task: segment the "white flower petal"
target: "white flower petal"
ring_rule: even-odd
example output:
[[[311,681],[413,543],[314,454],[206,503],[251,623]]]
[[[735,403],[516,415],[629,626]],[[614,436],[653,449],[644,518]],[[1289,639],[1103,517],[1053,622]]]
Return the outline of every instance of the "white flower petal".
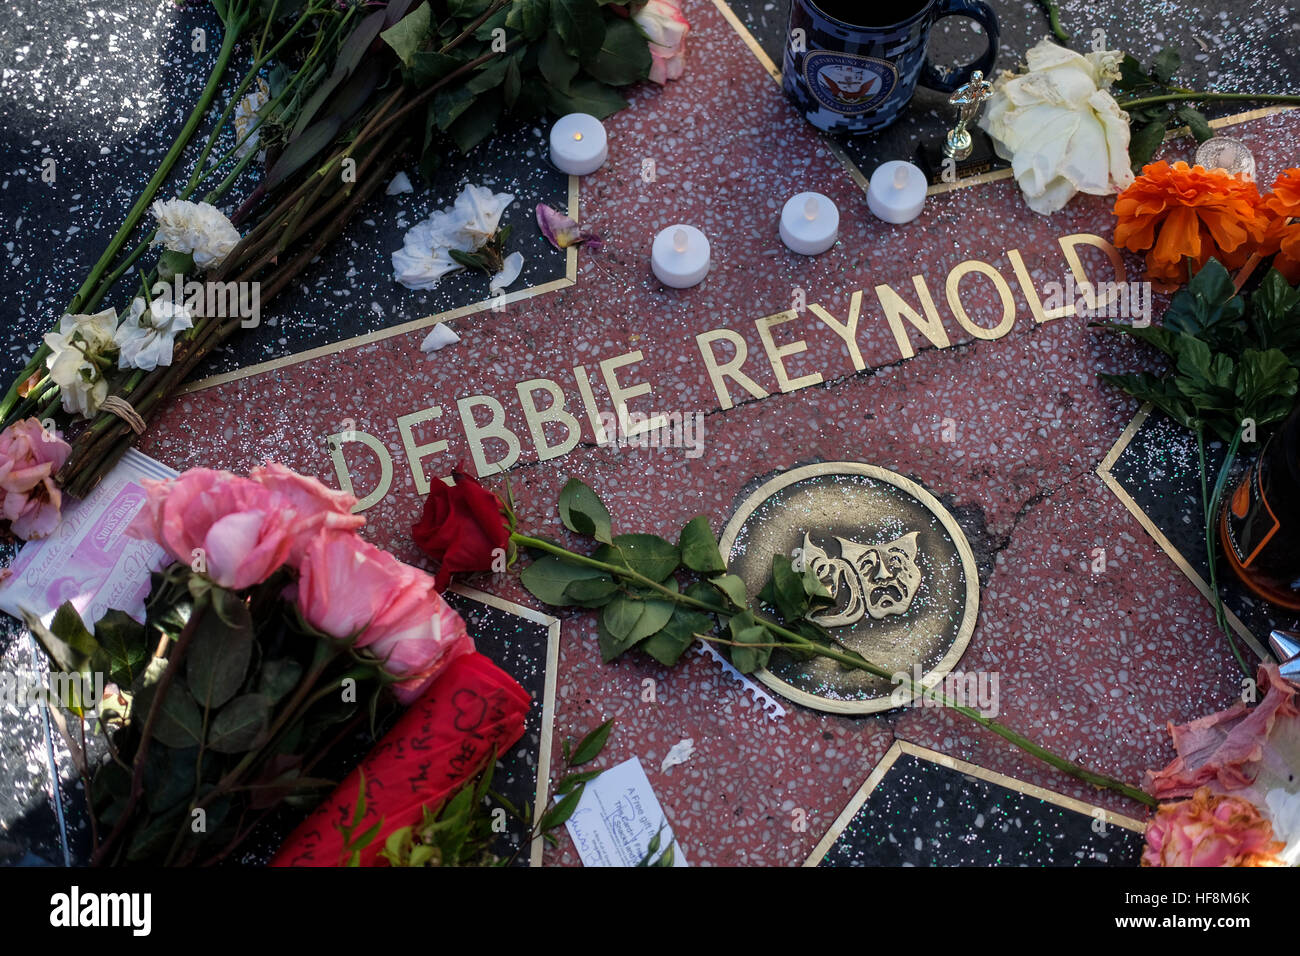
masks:
[[[521,253],[515,252],[504,258],[502,270],[492,277],[489,288],[492,293],[505,289],[518,279],[523,267],[524,259]]]
[[[445,323],[437,323],[430,331],[422,342],[420,347],[423,352],[430,353],[460,341],[460,337]]]
[[[399,171],[393,178],[388,185],[386,189],[386,195],[393,195],[409,193],[414,191],[413,187],[409,178],[404,171]]]

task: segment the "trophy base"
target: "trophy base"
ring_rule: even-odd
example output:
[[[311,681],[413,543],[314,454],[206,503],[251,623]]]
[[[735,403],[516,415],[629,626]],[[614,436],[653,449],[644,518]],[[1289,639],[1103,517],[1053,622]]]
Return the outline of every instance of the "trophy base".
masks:
[[[997,155],[987,134],[981,129],[973,128],[968,130],[972,139],[972,147],[968,156],[958,159],[945,155],[944,143],[932,144],[921,143],[917,148],[916,155],[917,165],[922,169],[931,185],[950,183],[991,171],[1008,167],[1009,163]]]

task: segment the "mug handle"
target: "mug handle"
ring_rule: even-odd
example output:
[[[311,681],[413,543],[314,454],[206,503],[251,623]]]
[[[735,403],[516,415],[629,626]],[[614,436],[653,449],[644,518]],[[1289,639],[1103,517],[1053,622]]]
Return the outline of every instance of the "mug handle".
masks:
[[[957,68],[937,67],[927,58],[919,80],[920,85],[949,94],[968,81],[973,71],[980,70],[989,79],[998,53],[1000,32],[996,14],[983,0],[938,0],[935,20],[950,16],[963,16],[973,19],[982,26],[988,39],[988,48],[979,58],[966,66]]]

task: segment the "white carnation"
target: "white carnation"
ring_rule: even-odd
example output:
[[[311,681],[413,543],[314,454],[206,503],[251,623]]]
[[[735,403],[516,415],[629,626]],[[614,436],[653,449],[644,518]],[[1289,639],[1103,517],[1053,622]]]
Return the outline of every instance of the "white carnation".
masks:
[[[177,304],[166,298],[157,298],[147,305],[143,298],[138,297],[133,300],[130,311],[118,328],[115,339],[120,349],[119,367],[151,371],[160,366],[170,366],[173,358],[174,339],[180,332],[193,327],[192,317],[183,304]]]
[[[117,326],[117,310],[110,308],[95,314],[65,314],[61,319],[58,331],[45,334],[44,341],[52,353],[45,359],[51,381],[59,387],[62,405],[66,412],[88,418],[97,411],[109,392],[101,368],[109,362],[108,354],[117,347],[114,339]]]
[[[391,253],[395,280],[410,289],[427,290],[435,288],[442,276],[462,268],[449,254],[452,249],[467,253],[476,251],[489,241],[496,232],[502,215],[514,198],[512,194],[496,194],[486,187],[467,185],[450,208],[436,211],[408,231],[403,239],[403,249]]]
[[[154,243],[173,251],[192,254],[197,268],[203,271],[219,266],[240,241],[240,234],[225,215],[208,203],[195,203],[179,199],[154,201],[150,211],[159,223]]]
[[[1118,64],[1123,55],[1114,51],[1096,51],[1086,57],[1044,39],[1027,53],[1028,72],[1021,74],[1004,73],[995,83],[993,96],[979,125],[990,134],[999,155],[1012,162],[1012,171],[1031,209],[1043,215],[1058,211],[1078,192],[1107,196],[1128,187],[1133,180],[1128,151],[1130,136],[1129,118],[1107,90],[1118,75]]]

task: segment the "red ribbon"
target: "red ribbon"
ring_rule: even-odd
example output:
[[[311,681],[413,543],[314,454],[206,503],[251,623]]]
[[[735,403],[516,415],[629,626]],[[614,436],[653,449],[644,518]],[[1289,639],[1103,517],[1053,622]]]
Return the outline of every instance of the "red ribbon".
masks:
[[[456,792],[483,767],[493,750],[502,755],[523,735],[530,697],[518,683],[479,652],[457,656],[416,703],[411,706],[392,729],[323,804],[290,835],[271,862],[271,866],[337,866],[343,863],[343,837],[338,827],[352,823],[362,772],[365,776],[367,811],[354,833],[361,833],[382,819],[382,830],[361,853],[361,865],[373,865],[388,833],[421,822],[424,806],[435,806]]]

